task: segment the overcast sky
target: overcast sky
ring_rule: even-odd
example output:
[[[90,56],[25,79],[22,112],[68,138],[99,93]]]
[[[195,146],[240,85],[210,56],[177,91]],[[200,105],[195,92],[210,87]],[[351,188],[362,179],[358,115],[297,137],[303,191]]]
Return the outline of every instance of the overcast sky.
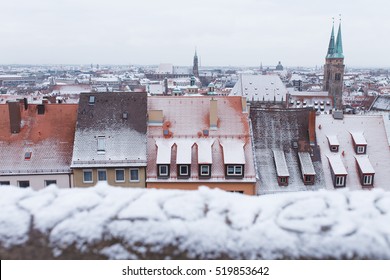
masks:
[[[342,27],[345,62],[348,67],[390,67],[390,0],[325,0],[235,0],[34,0],[2,1],[0,9],[0,64],[150,64],[169,63],[186,66],[192,64],[195,46],[203,66],[243,66],[276,65],[279,60],[286,66],[319,66],[323,64],[329,40],[333,16],[337,33],[338,15],[342,13]]]

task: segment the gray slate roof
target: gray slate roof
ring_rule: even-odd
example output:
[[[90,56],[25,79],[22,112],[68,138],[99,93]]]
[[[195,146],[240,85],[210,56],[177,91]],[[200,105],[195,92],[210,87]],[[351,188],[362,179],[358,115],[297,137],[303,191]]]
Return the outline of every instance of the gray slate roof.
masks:
[[[308,129],[309,109],[263,109],[252,106],[250,114],[252,123],[257,169],[259,180],[258,188],[257,190],[258,194],[268,194],[280,192],[315,190],[320,189],[325,187],[323,171],[321,164],[319,150],[314,147],[312,160],[316,176],[314,185],[310,186],[303,185],[302,174],[299,162],[298,152],[310,152]],[[277,175],[273,154],[273,150],[280,150],[284,152],[285,157],[289,174],[289,185],[285,187],[279,187],[277,180]],[[294,141],[298,147],[294,148]]]
[[[84,93],[80,95],[79,107],[72,162],[71,167],[75,168],[80,167],[94,167],[105,166],[107,167],[146,166],[147,120],[147,93],[123,92],[110,92],[108,93]],[[105,152],[97,152],[97,142],[99,137],[104,137],[105,147]],[[93,105],[89,103],[90,96],[95,96],[95,101]],[[127,118],[122,115],[127,113]]]

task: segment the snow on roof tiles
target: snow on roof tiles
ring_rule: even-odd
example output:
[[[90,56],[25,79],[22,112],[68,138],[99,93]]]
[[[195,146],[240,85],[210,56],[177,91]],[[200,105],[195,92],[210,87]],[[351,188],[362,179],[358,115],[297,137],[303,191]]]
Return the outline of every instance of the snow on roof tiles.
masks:
[[[309,109],[290,109],[286,110],[276,109],[262,109],[251,106],[251,118],[253,129],[254,142],[259,181],[258,190],[258,194],[267,194],[279,192],[315,190],[321,189],[325,187],[325,181],[319,154],[317,146],[313,147],[313,164],[316,174],[314,185],[306,186],[302,180],[301,169],[299,165],[298,151],[310,151],[308,128]],[[290,174],[288,186],[281,188],[278,184],[272,149],[279,149],[284,151]],[[296,149],[294,143],[298,144]]]
[[[201,139],[196,142],[196,143],[198,147],[198,164],[212,164],[212,147],[214,143],[215,140],[213,139]]]
[[[156,142],[163,138],[163,129],[168,129],[172,134],[168,140],[172,140],[172,143],[186,139],[198,144],[191,147],[191,178],[185,181],[198,180],[198,163],[211,164],[211,178],[207,181],[216,181],[221,182],[225,181],[225,175],[223,155],[223,149],[219,142],[229,139],[235,140],[243,143],[243,150],[244,160],[240,159],[245,165],[245,173],[244,178],[239,181],[255,181],[255,171],[253,159],[252,145],[249,130],[248,114],[242,112],[242,102],[241,97],[223,96],[216,96],[212,97],[217,101],[217,109],[218,125],[217,130],[209,130],[210,120],[210,97],[180,97],[149,97],[148,102],[148,110],[162,110],[164,117],[164,123],[162,127],[152,126],[148,126],[148,169],[147,173],[149,182],[152,180],[157,180],[157,171],[155,167],[157,159],[157,149]],[[170,179],[165,179],[164,182],[174,179],[177,175],[176,165],[177,155],[177,146],[173,145],[171,151],[171,160]],[[208,130],[208,136],[203,136],[204,130]]]
[[[310,154],[306,152],[299,152],[298,155],[300,161],[302,173],[304,175],[316,175],[313,164],[311,158]]]
[[[327,135],[328,140],[330,145],[333,146],[339,146],[339,142],[337,136],[335,135]]]
[[[364,173],[375,173],[375,171],[367,155],[356,155],[355,158],[363,174]]]
[[[240,78],[233,88],[230,93],[231,96],[241,96],[246,97],[248,101],[278,101],[276,102],[286,101],[286,96],[287,90],[285,86],[278,75],[244,75],[246,74],[240,76]]]
[[[156,140],[157,150],[157,155],[156,164],[170,164],[171,160],[171,153],[172,141],[163,139],[158,139]]]
[[[352,136],[354,141],[356,145],[367,145],[367,142],[362,132],[351,132],[351,136]]]
[[[285,156],[283,151],[281,150],[273,150],[274,160],[276,168],[276,172],[278,176],[284,177],[288,177],[289,175],[288,168],[286,162]]]
[[[80,94],[80,100],[73,152],[72,167],[95,167],[100,165],[111,166],[146,166],[146,145],[147,139],[146,135],[147,125],[146,115],[147,101],[146,93],[114,92],[107,93],[84,93]],[[97,137],[105,137],[105,152],[101,152],[97,151]]]
[[[340,155],[336,154],[338,155],[329,154],[327,157],[330,165],[335,175],[347,175],[348,173],[340,157]]]
[[[183,139],[179,139],[181,140],[176,140],[175,143],[177,147],[177,153],[176,164],[191,164],[191,152],[194,141]]]
[[[27,110],[21,110],[21,129],[19,133],[11,134],[8,104],[1,104],[0,107],[0,173],[4,174],[59,173],[66,173],[70,172],[70,168],[77,114],[77,104],[45,104],[45,114],[38,115],[37,104],[29,104]],[[25,152],[32,152],[30,159],[25,159]]]
[[[359,176],[357,172],[356,161],[355,157],[356,153],[353,146],[350,131],[356,132],[360,131],[364,131],[364,137],[366,138],[367,146],[366,152],[375,171],[375,176],[374,187],[390,190],[388,176],[390,168],[390,152],[385,129],[383,117],[379,115],[344,115],[344,120],[334,120],[331,115],[321,115],[316,117],[317,126],[316,130],[317,142],[322,152],[321,154],[327,189],[334,189],[331,177],[327,156],[331,152],[324,152],[329,150],[327,135],[337,135],[340,145],[338,154],[343,154],[342,159],[348,173],[346,180],[346,187],[353,189],[362,189]],[[321,124],[321,129],[317,128]]]
[[[245,143],[243,141],[237,140],[223,140],[219,143],[222,145],[223,149],[224,163],[227,164],[245,164],[245,157],[244,150],[243,148]]]

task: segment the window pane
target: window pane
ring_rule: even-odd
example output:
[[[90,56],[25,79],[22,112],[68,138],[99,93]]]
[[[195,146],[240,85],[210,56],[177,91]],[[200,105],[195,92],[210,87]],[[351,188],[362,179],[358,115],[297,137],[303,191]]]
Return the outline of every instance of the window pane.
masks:
[[[98,170],[98,181],[105,181],[107,180],[106,171],[107,170]]]
[[[227,168],[227,173],[230,174],[234,174],[234,166],[229,165]]]
[[[160,165],[159,167],[160,175],[168,175],[168,169],[167,165]]]
[[[184,165],[181,165],[180,168],[180,175],[188,175],[188,166]]]
[[[209,166],[207,165],[202,165],[201,168],[201,175],[209,175]]]
[[[116,181],[122,181],[126,180],[124,178],[124,170],[120,169],[122,170],[116,170]]]
[[[10,185],[10,181],[0,181],[0,186]]]
[[[93,181],[92,176],[92,171],[84,171],[83,173],[84,179],[83,177],[84,182],[91,182]]]
[[[48,186],[53,184],[57,184],[57,181],[55,180],[45,180],[45,186]]]
[[[242,173],[242,166],[236,166],[235,169],[235,174],[237,175],[241,175]]]
[[[18,186],[21,188],[25,188],[30,187],[30,182],[28,181],[18,181]]]
[[[130,172],[130,181],[139,181],[139,170],[137,169],[131,169]]]
[[[98,142],[98,151],[105,151],[105,138],[103,137],[98,137],[97,142],[98,140],[97,144]]]

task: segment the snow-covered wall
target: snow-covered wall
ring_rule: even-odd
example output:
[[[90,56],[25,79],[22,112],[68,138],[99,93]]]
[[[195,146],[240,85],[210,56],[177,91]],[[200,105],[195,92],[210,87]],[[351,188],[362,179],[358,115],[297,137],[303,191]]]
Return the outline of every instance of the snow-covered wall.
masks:
[[[0,187],[0,259],[49,259],[53,258],[70,259],[97,259],[101,258],[122,259],[167,259],[190,258],[212,259],[216,258],[243,259],[390,259],[390,194],[382,191],[330,191],[304,192],[254,197],[203,188],[198,191],[156,190],[115,188],[101,185],[95,188],[81,189],[59,189],[52,186],[40,191],[7,187]]]

